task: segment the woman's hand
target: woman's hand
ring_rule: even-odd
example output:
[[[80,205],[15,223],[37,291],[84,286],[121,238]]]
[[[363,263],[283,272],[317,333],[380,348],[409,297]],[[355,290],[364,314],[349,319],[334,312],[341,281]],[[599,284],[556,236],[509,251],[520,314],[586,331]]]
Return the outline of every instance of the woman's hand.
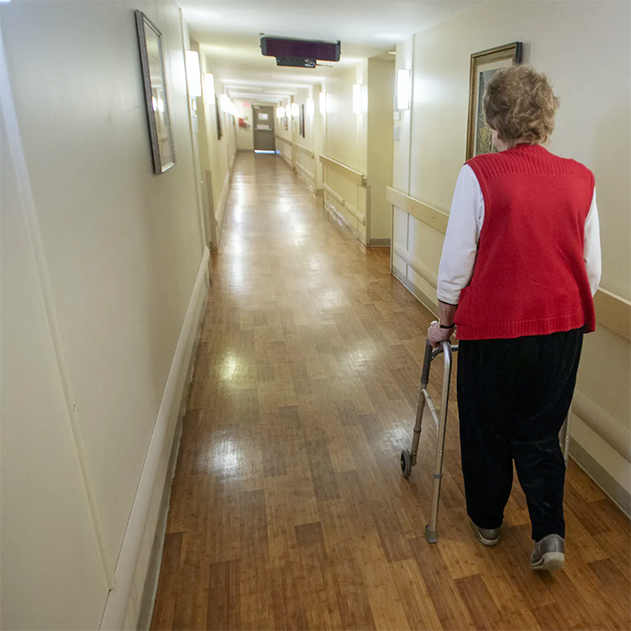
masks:
[[[440,327],[439,322],[432,322],[428,330],[427,337],[430,344],[434,348],[438,346],[442,341],[449,340],[455,329],[455,327],[450,328],[446,329]]]

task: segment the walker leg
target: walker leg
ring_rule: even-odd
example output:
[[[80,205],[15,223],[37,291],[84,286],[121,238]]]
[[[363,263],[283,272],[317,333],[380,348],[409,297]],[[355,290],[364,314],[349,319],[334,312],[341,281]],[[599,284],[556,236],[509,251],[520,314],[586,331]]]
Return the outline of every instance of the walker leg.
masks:
[[[425,398],[424,391],[427,387],[429,382],[429,376],[432,358],[432,348],[427,341],[426,345],[421,382],[421,387],[419,397],[419,402],[417,408],[417,412],[411,451],[412,462],[412,466],[416,465],[417,454],[421,431],[422,421],[425,405]]]
[[[412,442],[411,450],[404,449],[401,453],[400,457],[402,473],[406,479],[410,476],[412,467],[416,464],[418,448],[421,432],[423,415],[426,401],[425,394],[426,388],[429,381],[429,373],[433,356],[432,354],[433,350],[427,341],[426,346],[421,381],[421,385]]]
[[[436,543],[438,539],[437,525],[439,504],[441,488],[445,438],[451,373],[451,368],[452,350],[449,342],[443,342],[444,354],[444,367],[443,386],[441,402],[441,408],[438,427],[437,446],[433,478],[434,478],[434,483],[431,515],[429,524],[426,527],[426,538],[429,543]]]

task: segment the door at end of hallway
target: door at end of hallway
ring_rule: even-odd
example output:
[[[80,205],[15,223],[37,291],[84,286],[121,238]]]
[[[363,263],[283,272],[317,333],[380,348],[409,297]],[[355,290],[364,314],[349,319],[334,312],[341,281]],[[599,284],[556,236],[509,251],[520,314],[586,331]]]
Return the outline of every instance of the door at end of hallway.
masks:
[[[274,111],[272,106],[253,106],[254,128],[253,132],[254,140],[254,152],[275,152],[274,121]]]

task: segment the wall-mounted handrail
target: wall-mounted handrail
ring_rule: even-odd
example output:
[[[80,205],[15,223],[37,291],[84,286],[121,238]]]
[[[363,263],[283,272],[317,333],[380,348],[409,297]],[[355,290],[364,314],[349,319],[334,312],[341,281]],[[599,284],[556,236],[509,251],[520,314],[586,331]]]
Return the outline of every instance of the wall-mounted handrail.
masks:
[[[348,179],[359,186],[366,186],[367,182],[366,176],[362,173],[336,160],[324,155],[320,155],[320,160],[322,164],[342,174]]]
[[[594,297],[597,319],[600,324],[627,340],[631,342],[631,302],[604,289],[599,289]],[[446,231],[449,215],[426,204],[415,198],[388,186],[385,194],[390,203],[445,235]],[[435,287],[424,272],[417,272]],[[394,252],[398,254],[397,249],[402,247],[395,244]],[[434,276],[434,272],[421,263],[426,268],[425,272],[429,271]],[[400,255],[403,259],[407,261],[405,255]],[[413,264],[407,263],[416,271]],[[414,258],[415,264],[421,262]],[[404,249],[409,257],[413,256]]]
[[[315,181],[316,177],[314,173],[311,172],[298,162],[296,162],[294,166],[302,172],[309,178]]]
[[[309,156],[309,157],[314,158],[315,156],[313,150],[308,148],[303,145],[294,142],[293,144],[295,148],[303,152]]]
[[[275,138],[281,141],[291,145],[293,144],[291,140],[284,138],[284,137],[277,134],[275,134]]]
[[[344,206],[345,200],[333,189],[326,183],[323,183],[323,189],[335,199],[340,205]]]
[[[390,187],[386,187],[386,197],[388,201],[398,208],[412,215],[419,220],[429,225],[444,234],[446,232],[449,215],[422,202],[402,192]]]

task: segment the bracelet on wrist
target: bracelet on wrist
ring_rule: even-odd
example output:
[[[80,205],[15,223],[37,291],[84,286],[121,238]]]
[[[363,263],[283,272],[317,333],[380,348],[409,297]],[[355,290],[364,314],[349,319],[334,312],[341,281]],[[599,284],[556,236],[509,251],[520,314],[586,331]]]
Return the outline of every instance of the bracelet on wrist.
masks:
[[[450,329],[455,328],[455,324],[447,325],[439,324],[441,325],[439,325],[441,329]]]

